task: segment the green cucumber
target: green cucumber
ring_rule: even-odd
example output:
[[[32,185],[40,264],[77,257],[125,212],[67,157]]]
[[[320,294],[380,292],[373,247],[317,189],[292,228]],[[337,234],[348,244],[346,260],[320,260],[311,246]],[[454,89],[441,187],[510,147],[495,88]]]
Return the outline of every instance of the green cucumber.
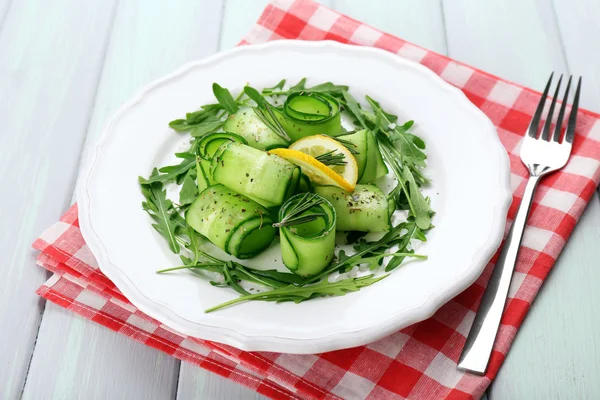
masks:
[[[273,222],[267,209],[244,196],[222,185],[219,184],[206,188],[190,206],[185,215],[187,223],[196,231],[222,250],[240,259],[248,259],[268,248],[275,236],[275,230],[272,226]]]
[[[198,141],[196,149],[197,153],[200,158],[200,168],[203,173],[204,181],[207,186],[213,185],[215,182],[210,173],[210,162],[212,158],[221,145],[234,141],[243,144],[247,144],[246,140],[242,137],[234,133],[224,132],[219,132],[206,135],[200,139]],[[200,179],[199,182],[199,189],[200,187]]]
[[[312,184],[309,177],[305,174],[301,174],[296,191],[298,193],[302,193],[311,192],[312,190]]]
[[[336,211],[327,200],[323,199],[322,203],[307,211],[307,213],[321,213],[325,214],[312,221],[290,226],[284,226],[280,228],[280,243],[283,262],[290,271],[304,277],[317,274],[330,264],[334,255],[336,220]],[[305,194],[297,194],[284,203],[279,212],[279,221],[283,219],[289,211],[295,207],[305,196]]]
[[[298,167],[279,157],[237,142],[231,142],[220,146],[211,161],[210,172],[215,182],[220,183],[252,199],[267,208],[279,206],[291,195],[297,186],[300,175],[300,171]]]
[[[343,131],[341,124],[340,106],[336,99],[326,94],[305,92],[299,92],[289,95],[281,109],[275,109],[275,115],[290,138],[294,141],[299,140],[300,138],[317,134],[325,134],[331,136],[339,136]]]
[[[256,115],[254,108],[249,107],[245,107],[240,109],[234,114],[229,116],[224,124],[223,129],[228,132],[232,132],[237,134],[244,138],[249,146],[262,150],[268,150],[279,147],[286,147],[289,145],[288,141],[280,136],[269,127]]]
[[[366,185],[358,184],[355,189],[354,192],[350,193],[336,186],[325,186],[315,187],[315,192],[330,202],[336,210],[337,218],[337,231],[385,232],[391,228],[391,217],[390,208],[394,207],[393,203],[390,205],[388,198],[380,189],[373,185]]]
[[[367,130],[361,130],[352,134],[340,136],[340,138],[354,145],[353,149],[359,152],[354,154],[358,167],[358,183],[370,183],[374,181],[378,178],[387,175],[388,171],[378,147],[377,139],[373,133]]]

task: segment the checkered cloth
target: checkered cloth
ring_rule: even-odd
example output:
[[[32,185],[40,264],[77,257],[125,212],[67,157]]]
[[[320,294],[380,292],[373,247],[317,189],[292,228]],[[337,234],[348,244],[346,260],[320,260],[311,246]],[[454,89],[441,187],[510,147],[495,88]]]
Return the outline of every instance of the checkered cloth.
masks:
[[[458,371],[456,364],[494,263],[494,258],[476,283],[445,305],[432,317],[367,346],[315,355],[300,355],[246,352],[224,345],[191,338],[174,331],[142,313],[126,299],[100,271],[79,230],[76,204],[33,244],[41,252],[37,263],[55,274],[37,291],[42,297],[111,329],[155,348],[229,378],[273,398],[358,399],[447,398],[452,399],[479,398],[496,374],[525,315],[600,180],[600,115],[580,110],[572,158],[565,168],[543,180],[536,195],[527,227],[504,315],[486,376],[481,377]],[[509,226],[520,202],[528,173],[519,158],[519,145],[539,98],[539,94],[401,40],[307,0],[277,0],[268,6],[243,43],[248,44],[278,39],[331,40],[358,45],[375,46],[426,65],[451,84],[461,88],[471,101],[493,121],[511,160],[513,199],[508,218]]]

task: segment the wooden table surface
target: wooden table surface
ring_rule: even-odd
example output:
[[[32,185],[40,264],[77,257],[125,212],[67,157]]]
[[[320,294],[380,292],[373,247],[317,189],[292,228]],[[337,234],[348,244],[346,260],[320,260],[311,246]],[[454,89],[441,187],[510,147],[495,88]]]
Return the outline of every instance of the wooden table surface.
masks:
[[[40,232],[55,221],[71,205],[81,157],[94,144],[105,120],[140,87],[185,63],[234,46],[253,24],[266,4],[266,0],[183,0],[170,2],[133,0],[0,0],[0,119],[4,127],[0,132],[0,343],[0,399],[76,399],[253,399],[262,397],[241,386],[155,350],[74,315],[37,297],[34,291],[49,275],[34,263],[36,254],[29,246]],[[584,75],[583,107],[600,112],[600,3],[596,0],[329,0],[326,5],[400,37],[521,84],[541,89],[551,70]],[[600,303],[600,202],[595,195],[528,315],[503,366],[487,395],[492,399],[600,398],[600,317],[596,309]]]

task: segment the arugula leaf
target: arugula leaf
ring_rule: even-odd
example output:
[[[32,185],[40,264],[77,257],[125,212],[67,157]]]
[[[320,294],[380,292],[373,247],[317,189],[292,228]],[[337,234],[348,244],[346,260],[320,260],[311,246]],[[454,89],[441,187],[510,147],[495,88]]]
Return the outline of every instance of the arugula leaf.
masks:
[[[206,120],[207,118],[216,116],[216,112],[212,110],[208,111],[203,109],[200,110],[188,113],[186,113],[186,121],[187,125],[192,126],[194,126]]]
[[[307,92],[320,93],[327,93],[333,95],[342,95],[343,91],[347,91],[349,87],[344,85],[336,85],[331,82],[326,82],[303,90]]]
[[[192,137],[200,137],[218,130],[224,125],[225,121],[221,120],[221,118],[211,117],[196,125],[195,125],[191,133]]]
[[[259,107],[265,107],[266,101],[264,98],[257,90],[250,86],[245,86],[244,89],[245,94],[251,99],[256,102]]]
[[[252,300],[273,301],[283,302],[281,301],[293,301],[297,303],[316,297],[331,296],[340,296],[350,292],[355,292],[362,288],[370,285],[387,277],[387,275],[376,277],[371,275],[359,278],[352,278],[346,279],[336,282],[330,282],[326,280],[321,281],[313,285],[300,287],[291,285],[269,291],[245,295],[205,310],[206,314],[241,302]]]
[[[172,202],[166,198],[166,192],[162,187],[162,183],[158,182],[147,184],[142,183],[142,179],[140,179],[142,186],[142,192],[146,200],[142,204],[143,209],[152,217],[155,222],[152,226],[163,236],[167,239],[170,249],[176,254],[180,252],[180,246],[176,238],[176,226],[173,222],[173,215],[177,214],[173,207]],[[151,177],[157,175],[158,172],[155,168]]]
[[[381,110],[386,118],[389,122],[394,123],[397,121],[398,117],[395,115],[385,112],[380,105],[380,103],[376,101],[369,96],[365,96],[365,97],[367,101],[374,111]]]
[[[186,153],[178,153],[175,155],[185,159],[179,164],[170,166],[166,166],[159,169],[160,173],[153,173],[148,180],[140,177],[140,184],[148,184],[156,182],[163,182],[172,181],[176,180],[178,176],[180,176],[184,174],[191,168],[195,165],[195,157],[188,158]]]
[[[306,78],[302,78],[299,82],[291,87],[288,91],[290,93],[291,93],[304,90],[305,88]]]
[[[228,89],[221,87],[218,83],[213,83],[212,88],[213,92],[219,103],[226,111],[232,114],[238,111],[238,107],[236,102],[233,98],[231,94]]]
[[[187,131],[193,128],[191,127],[193,126],[188,125],[187,120],[183,119],[177,119],[170,122],[169,123],[169,127],[179,132],[182,131]]]
[[[183,206],[184,205],[188,205],[192,203],[196,198],[198,194],[198,188],[195,182],[194,177],[194,169],[190,169],[186,174],[185,178],[184,178],[182,187],[179,194],[179,204]]]
[[[360,106],[356,99],[351,95],[349,94],[347,90],[343,90],[342,95],[351,114],[357,119],[361,126],[366,127],[366,123],[362,114]]]
[[[275,86],[263,88],[262,93],[267,95],[273,92],[280,90],[282,90],[286,82],[286,79],[282,79],[282,80],[278,82]]]
[[[410,200],[413,206],[414,210],[415,224],[421,229],[429,229],[431,226],[432,211],[427,200],[420,191],[411,172],[408,168],[405,168],[403,172],[403,176],[408,183]]]
[[[206,120],[210,118],[216,118],[219,112],[223,111],[223,107],[219,104],[211,104],[202,106],[200,110],[192,112],[186,113],[186,119],[175,119],[169,123],[169,127],[177,131],[188,131],[192,129],[199,124]]]

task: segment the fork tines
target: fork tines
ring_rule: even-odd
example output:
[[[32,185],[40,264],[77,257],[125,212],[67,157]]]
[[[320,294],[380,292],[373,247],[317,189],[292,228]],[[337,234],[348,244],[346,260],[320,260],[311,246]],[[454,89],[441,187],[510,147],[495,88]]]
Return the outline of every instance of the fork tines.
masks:
[[[559,142],[566,108],[568,101],[573,76],[569,76],[566,88],[556,121],[556,125],[552,134],[550,133],[555,109],[561,86],[563,75],[561,74],[555,89],[546,120],[541,132],[541,139],[548,141],[551,139],[555,142]],[[554,73],[552,73],[546,85],[540,101],[528,128],[527,133],[531,138],[538,138],[539,125],[548,93],[552,83]],[[581,84],[582,79],[579,77],[568,121],[564,141],[572,144],[575,132],[575,126],[580,94]]]

